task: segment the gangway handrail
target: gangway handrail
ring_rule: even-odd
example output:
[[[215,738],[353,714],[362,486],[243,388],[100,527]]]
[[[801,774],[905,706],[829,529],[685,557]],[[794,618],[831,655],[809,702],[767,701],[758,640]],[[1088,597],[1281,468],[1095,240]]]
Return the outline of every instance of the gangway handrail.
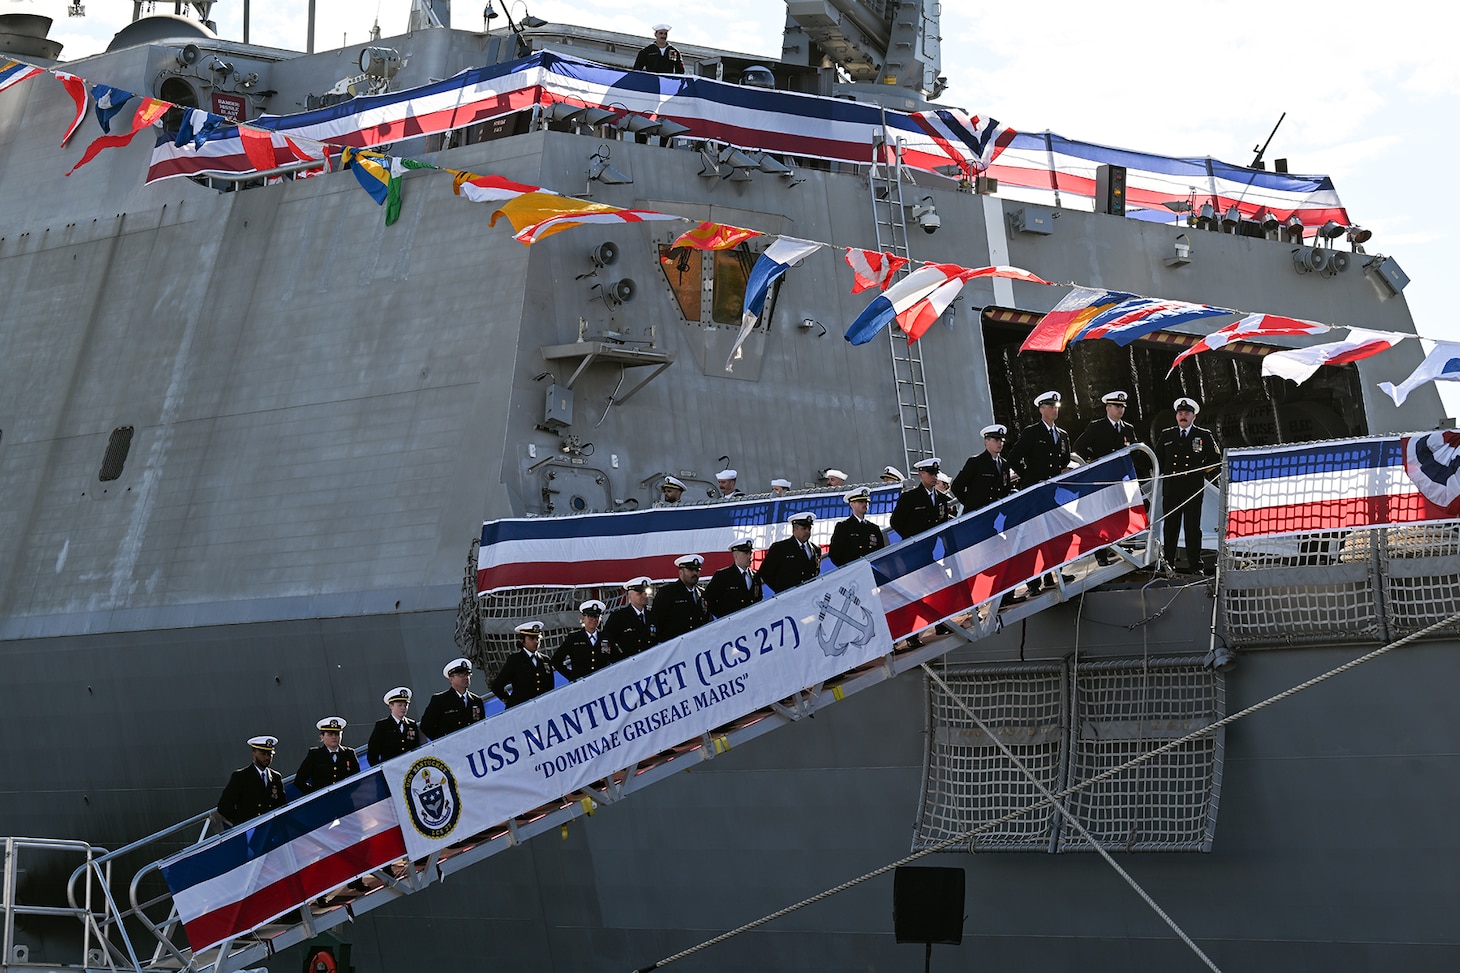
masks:
[[[1024,603],[978,616],[979,606],[997,603],[997,596],[952,611],[940,620],[945,622],[975,612],[968,628],[956,623],[948,626],[949,633],[929,637],[921,644],[889,645],[886,653],[816,685],[793,689],[781,700],[588,785],[483,830],[450,849],[442,849],[396,873],[401,860],[381,866],[370,873],[383,884],[351,900],[347,909],[334,908],[315,916],[307,902],[298,907],[297,920],[266,939],[256,939],[240,947],[244,933],[207,950],[217,958],[202,966],[191,949],[173,944],[171,934],[147,917],[144,910],[168,898],[170,892],[144,903],[138,901],[141,883],[173,855],[139,867],[130,884],[131,912],[116,914],[116,922],[135,916],[159,941],[159,946],[185,970],[212,969],[220,973],[300,943],[403,895],[408,895],[516,844],[615,802],[693,764],[710,759],[744,741],[806,717],[852,693],[877,684],[962,645],[995,633],[1003,622],[1024,618],[1083,591],[1158,560],[1157,532],[1149,529],[1140,559],[1117,547],[1123,557],[1109,565],[1092,566],[1083,576],[1067,584],[1056,570],[1057,585]],[[209,837],[206,830],[212,809],[103,856],[106,862],[203,821],[203,832],[189,849],[224,840],[288,810],[281,808]],[[1004,502],[998,501],[867,556],[873,561],[892,555]],[[1124,454],[1144,453],[1152,462],[1153,502],[1160,502],[1159,460],[1148,446],[1136,444],[1094,462],[1108,462]],[[74,899],[75,881],[85,866],[74,871],[67,893]],[[1013,495],[1046,487],[1061,475]],[[127,941],[134,968],[143,969]],[[891,632],[894,641],[911,633]],[[176,909],[167,924],[177,927]],[[1083,551],[1065,563],[1087,557]],[[348,783],[343,781],[308,798]],[[1043,565],[1040,574],[1056,567]],[[1139,537],[1139,530],[1122,539]]]

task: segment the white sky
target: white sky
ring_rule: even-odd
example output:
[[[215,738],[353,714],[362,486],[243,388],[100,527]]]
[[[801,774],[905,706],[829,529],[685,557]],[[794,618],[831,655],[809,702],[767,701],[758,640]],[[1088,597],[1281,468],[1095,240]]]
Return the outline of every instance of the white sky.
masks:
[[[951,85],[940,101],[993,117],[1022,131],[1051,130],[1066,137],[1166,155],[1211,157],[1245,165],[1284,111],[1288,113],[1265,158],[1289,158],[1292,172],[1330,174],[1352,220],[1374,231],[1367,251],[1392,255],[1413,281],[1405,292],[1419,331],[1425,337],[1460,340],[1460,320],[1445,304],[1443,281],[1456,232],[1434,214],[1446,204],[1428,185],[1448,172],[1447,160],[1459,157],[1454,119],[1460,118],[1460,65],[1449,34],[1413,0],[1384,4],[1331,0],[1298,17],[1272,16],[1273,4],[1219,0],[1186,4],[1137,0],[1112,5],[1053,0],[1039,5],[942,2],[943,70]],[[777,57],[785,11],[783,0],[678,0],[657,5],[587,0],[510,0],[514,19],[527,11],[552,22],[566,22],[646,35],[654,22],[670,22],[675,40]],[[65,0],[20,0],[19,6],[55,17],[51,37],[65,42],[64,58],[98,51],[132,15],[127,0],[85,0],[86,18],[67,18]],[[404,32],[410,0],[317,0],[317,48],[364,40],[377,15],[385,35]],[[255,0],[250,7],[252,42],[303,50],[306,0]],[[242,0],[219,0],[213,12],[221,36],[241,39]],[[452,0],[453,27],[480,30],[484,0]]]

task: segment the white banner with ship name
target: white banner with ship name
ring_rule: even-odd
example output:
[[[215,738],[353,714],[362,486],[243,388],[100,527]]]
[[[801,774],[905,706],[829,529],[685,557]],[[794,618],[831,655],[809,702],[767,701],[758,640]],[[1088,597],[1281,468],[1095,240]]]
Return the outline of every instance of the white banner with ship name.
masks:
[[[859,561],[428,744],[383,766],[410,858],[418,858],[526,812],[891,651],[891,638],[869,564]]]

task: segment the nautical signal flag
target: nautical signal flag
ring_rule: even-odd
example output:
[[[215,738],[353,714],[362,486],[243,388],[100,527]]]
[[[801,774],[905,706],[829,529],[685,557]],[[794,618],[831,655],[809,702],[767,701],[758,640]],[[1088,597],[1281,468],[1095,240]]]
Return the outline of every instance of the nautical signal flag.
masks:
[[[1232,342],[1275,336],[1292,336],[1324,333],[1331,329],[1327,326],[1316,322],[1275,315],[1256,313],[1218,329],[1182,352],[1174,360],[1167,377],[1188,357],[1207,350],[1214,350]]]
[[[111,130],[110,125],[111,121],[134,95],[130,92],[103,84],[93,85],[92,92],[98,122],[104,133],[110,134]]]
[[[175,106],[171,103],[157,99],[143,98],[133,117],[132,127],[127,133],[118,135],[106,135],[99,137],[88,146],[81,158],[66,175],[68,176],[93,159],[102,151],[108,148],[124,146],[130,143],[137,133],[159,121],[166,112]]]
[[[1231,310],[1213,306],[1143,297],[1134,297],[1097,314],[1071,340],[1111,339],[1123,348],[1141,337],[1171,326],[1205,318],[1233,314]]]
[[[1348,335],[1344,340],[1273,353],[1263,357],[1262,372],[1263,376],[1278,376],[1300,384],[1307,380],[1323,365],[1339,365],[1358,361],[1385,351],[1406,337],[1402,334],[1351,328]]]
[[[71,123],[63,135],[60,145],[64,146],[84,119],[89,102],[85,80],[76,75],[61,71],[53,71],[54,75],[71,97],[76,107],[76,112]]]
[[[556,233],[581,225],[613,223],[636,223],[685,219],[674,215],[647,210],[625,209],[611,207],[605,210],[562,214],[549,217],[535,224],[531,224],[514,234],[514,239],[528,246]]]
[[[787,269],[823,247],[826,244],[781,235],[762,252],[753,267],[747,281],[744,300],[741,327],[726,363],[726,371],[732,371],[732,362],[740,357],[743,342],[760,318],[770,287],[786,273]]]
[[[709,221],[704,221],[694,228],[683,233],[673,241],[670,248],[687,247],[703,250],[723,250],[732,248],[745,241],[763,235],[760,231]]]
[[[385,225],[389,226],[398,220],[401,206],[401,178],[407,169],[435,169],[439,167],[419,161],[392,157],[376,152],[347,147],[341,155],[341,166],[352,170],[360,184],[378,204],[385,206]]]
[[[856,294],[874,287],[880,290],[886,290],[896,273],[909,262],[907,258],[887,253],[854,248],[847,248],[845,256],[846,261],[854,273],[854,283],[851,293]]]
[[[183,116],[174,139],[174,146],[183,147],[191,142],[195,149],[202,147],[203,143],[213,136],[225,125],[231,124],[228,119],[196,108],[183,108]]]
[[[1020,351],[1038,351],[1061,352],[1072,338],[1085,328],[1094,317],[1138,296],[1130,293],[1075,286],[1070,293],[1043,317],[1020,347]]]
[[[994,266],[971,269],[952,264],[926,263],[876,297],[862,312],[847,330],[845,339],[855,345],[865,344],[895,319],[911,343],[921,337],[944,312],[968,281],[976,278],[997,277],[1042,284],[1048,283],[1023,269],[1007,266]]]
[[[43,68],[12,60],[0,61],[0,91],[1,91],[43,72]]]
[[[465,171],[449,170],[453,172],[453,193],[472,202],[504,202],[529,193],[544,193],[548,195],[558,195],[540,187],[516,182],[499,176],[489,175],[480,175]]]
[[[1379,384],[1379,388],[1391,397],[1397,406],[1402,405],[1410,392],[1424,383],[1434,381],[1460,381],[1460,342],[1437,342],[1435,347],[1408,378],[1397,386],[1387,382]]]

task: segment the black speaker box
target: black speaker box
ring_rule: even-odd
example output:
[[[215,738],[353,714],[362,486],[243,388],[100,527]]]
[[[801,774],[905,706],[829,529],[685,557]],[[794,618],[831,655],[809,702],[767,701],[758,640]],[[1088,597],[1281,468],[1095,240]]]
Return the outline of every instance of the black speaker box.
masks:
[[[902,866],[896,869],[894,875],[894,924],[896,943],[929,943],[955,945],[961,944],[965,895],[965,876],[962,868]]]

